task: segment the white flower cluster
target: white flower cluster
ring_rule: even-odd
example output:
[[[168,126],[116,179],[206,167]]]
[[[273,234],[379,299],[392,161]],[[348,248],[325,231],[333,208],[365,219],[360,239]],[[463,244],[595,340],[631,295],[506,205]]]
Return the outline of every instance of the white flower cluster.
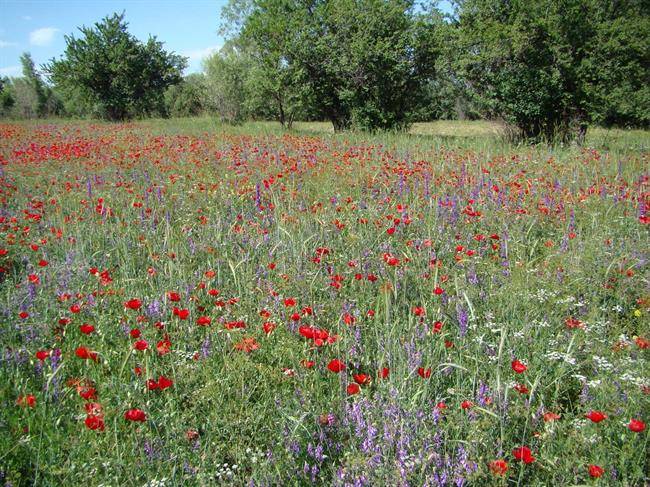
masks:
[[[595,364],[598,369],[606,371],[610,371],[613,370],[614,366],[613,364],[603,357],[598,356],[594,354],[593,359],[593,360]]]
[[[264,457],[264,453],[260,450],[254,450],[249,447],[249,448],[246,449],[246,454],[251,463],[255,464],[262,460]]]
[[[230,465],[227,463],[220,464],[222,465],[217,464],[218,469],[214,476],[218,480],[225,480],[233,478],[237,472],[240,467],[236,464]]]
[[[565,353],[560,352],[556,351],[552,351],[545,354],[545,356],[548,360],[559,361],[563,361],[571,365],[576,365],[576,359]]]
[[[169,480],[165,477],[164,477],[160,479],[154,479],[150,480],[141,487],[164,487],[168,485]]]

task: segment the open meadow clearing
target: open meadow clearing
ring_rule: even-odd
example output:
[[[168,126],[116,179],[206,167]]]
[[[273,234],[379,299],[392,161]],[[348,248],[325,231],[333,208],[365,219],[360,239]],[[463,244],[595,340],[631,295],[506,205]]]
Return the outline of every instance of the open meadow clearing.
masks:
[[[416,124],[411,135],[330,134],[320,124],[296,124],[296,131],[283,133],[277,124],[251,123],[227,129],[207,118],[116,123],[38,121],[0,124],[0,477],[5,485],[477,485],[644,485],[647,480],[650,352],[648,265],[650,206],[648,132],[592,130],[585,147],[509,146],[495,135],[498,127],[483,121]]]

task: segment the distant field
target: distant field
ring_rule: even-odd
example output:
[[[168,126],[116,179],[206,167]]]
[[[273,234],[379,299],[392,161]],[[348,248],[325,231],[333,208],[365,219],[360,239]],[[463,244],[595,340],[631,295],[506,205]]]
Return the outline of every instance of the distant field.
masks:
[[[488,122],[438,122],[415,125],[410,134],[332,133],[330,123],[298,123],[291,133],[268,121],[228,128],[208,118],[115,123],[53,121],[0,124],[0,478],[7,485],[259,486],[580,485],[642,485],[647,484],[650,356],[648,265],[650,238],[649,132],[590,129],[585,146],[510,145],[499,136],[499,126]]]

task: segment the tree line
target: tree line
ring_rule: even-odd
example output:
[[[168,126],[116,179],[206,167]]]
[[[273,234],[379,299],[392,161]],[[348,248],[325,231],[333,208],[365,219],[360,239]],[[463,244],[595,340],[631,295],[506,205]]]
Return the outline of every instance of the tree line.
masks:
[[[402,130],[415,121],[461,118],[482,118],[504,121],[516,137],[539,140],[582,138],[589,125],[650,127],[650,3],[640,0],[462,0],[454,3],[453,13],[443,13],[434,2],[417,3],[412,0],[230,0],[221,13],[224,46],[204,62],[204,72],[182,77],[187,59],[166,51],[155,37],[143,43],[130,34],[123,14],[115,14],[90,27],[80,27],[80,36],[67,35],[64,55],[42,66],[40,75],[27,53],[22,59],[24,77],[0,81],[0,112],[6,116],[90,116],[116,120],[150,116],[190,116],[208,112],[231,124],[250,119],[276,120],[289,129],[294,120],[329,120],[335,129]]]

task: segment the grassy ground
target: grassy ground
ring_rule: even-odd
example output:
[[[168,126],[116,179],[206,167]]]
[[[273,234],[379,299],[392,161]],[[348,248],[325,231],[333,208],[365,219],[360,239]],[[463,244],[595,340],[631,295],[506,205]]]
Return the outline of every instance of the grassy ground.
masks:
[[[0,480],[11,485],[463,485],[643,485],[647,480],[649,366],[648,221],[648,132],[591,129],[585,147],[512,146],[500,139],[496,125],[483,122],[442,122],[415,125],[411,134],[331,133],[329,124],[300,123],[287,134],[274,122],[225,127],[208,118],[114,124],[58,121],[0,124]]]

